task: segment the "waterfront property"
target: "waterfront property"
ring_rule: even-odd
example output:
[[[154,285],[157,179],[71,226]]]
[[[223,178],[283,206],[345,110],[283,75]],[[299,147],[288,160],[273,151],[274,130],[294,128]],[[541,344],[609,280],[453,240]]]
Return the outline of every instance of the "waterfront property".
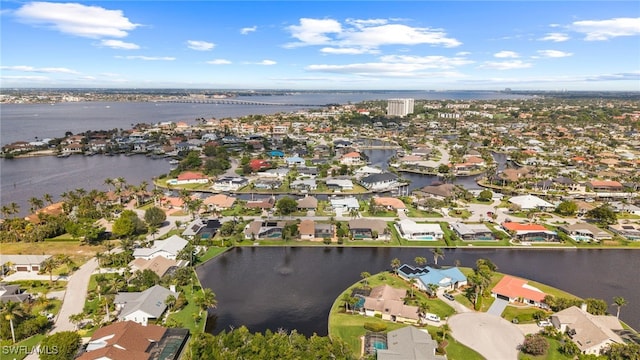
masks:
[[[410,326],[388,332],[386,335],[385,347],[382,349],[378,348],[376,352],[376,360],[446,360],[446,356],[436,354],[436,350],[438,346],[437,341],[433,340],[430,335],[426,330],[421,329]]]
[[[362,178],[360,181],[361,185],[367,189],[373,191],[380,191],[389,190],[395,188],[399,185],[398,176],[392,173],[381,173],[379,174],[372,174]]]
[[[400,278],[409,281],[414,277],[417,281],[415,287],[432,295],[432,290],[430,285],[437,285],[436,291],[441,290],[453,290],[467,285],[467,277],[456,267],[443,268],[423,267],[414,267],[404,263],[397,271]]]
[[[351,210],[359,210],[360,206],[358,200],[354,197],[348,197],[344,198],[331,198],[330,201],[331,206],[338,216],[344,212],[348,212]]]
[[[518,206],[523,210],[530,210],[534,209],[543,210],[552,210],[556,207],[554,205],[536,196],[532,195],[525,195],[521,196],[515,196],[509,199],[509,202]]]
[[[598,242],[612,239],[613,235],[605,230],[601,229],[594,225],[587,223],[578,223],[572,224],[562,225],[558,227],[560,231],[564,232],[574,240],[581,242],[589,242],[593,241]]]
[[[159,285],[156,285],[142,292],[120,292],[115,296],[114,301],[117,311],[119,311],[118,318],[121,321],[132,321],[147,327],[150,320],[160,319],[167,307],[165,300],[170,295],[177,298],[178,294],[174,291],[165,288]]]
[[[387,223],[383,220],[361,218],[349,220],[348,224],[352,239],[357,240],[391,240],[391,235]]]
[[[174,260],[168,259],[162,256],[157,256],[149,260],[141,258],[134,259],[128,264],[132,272],[150,270],[157,274],[160,278],[166,274],[171,272],[178,267],[182,267],[187,265],[187,261],[181,260]]]
[[[420,319],[418,306],[404,305],[404,299],[406,296],[406,289],[394,288],[386,284],[372,288],[370,294],[364,297],[364,304],[362,305],[365,315],[373,317],[377,315],[384,320],[414,324],[419,322]]]
[[[549,230],[542,225],[536,224],[525,224],[513,222],[505,222],[501,224],[504,230],[513,235],[518,240],[522,242],[529,242],[558,241],[559,239],[556,232]]]
[[[640,241],[640,224],[628,223],[630,224],[617,224],[609,225],[609,229],[614,232],[624,237],[629,240],[634,241]]]
[[[245,186],[248,185],[248,179],[241,177],[222,176],[217,179],[213,182],[212,189],[218,191],[236,191]]]
[[[536,306],[542,308],[548,308],[548,305],[544,303],[544,298],[546,294],[538,289],[530,285],[523,279],[505,275],[495,286],[491,291],[492,296],[496,298],[506,300],[511,303],[515,303],[518,302]]]
[[[164,240],[155,240],[153,246],[149,248],[136,248],[133,253],[134,258],[140,258],[149,260],[157,256],[162,256],[168,259],[175,260],[178,254],[189,242],[177,235],[174,235]]]
[[[208,197],[203,200],[203,204],[207,209],[209,211],[221,211],[226,210],[232,208],[237,198],[223,194],[216,194]]]
[[[175,360],[179,358],[189,336],[189,331],[185,329],[169,329],[151,324],[144,326],[131,321],[122,321],[100,328],[94,332],[83,353],[76,359],[81,360],[112,359],[156,359]]]
[[[188,239],[192,239],[198,235],[201,239],[209,239],[214,237],[221,226],[220,220],[216,219],[199,218],[194,220],[186,226],[186,228],[181,235]]]
[[[244,235],[245,239],[250,240],[273,239],[282,239],[282,235],[284,230],[284,227],[290,224],[294,224],[294,221],[276,220],[254,220],[246,225],[244,231]]]
[[[402,238],[411,241],[435,241],[440,240],[444,237],[444,232],[439,224],[425,223],[417,223],[409,219],[404,219],[396,222],[395,227]]]
[[[484,224],[470,224],[459,222],[451,224],[451,227],[462,240],[467,241],[491,241],[496,240],[491,230]]]
[[[573,306],[553,314],[550,319],[553,326],[562,333],[567,333],[571,339],[578,347],[582,354],[586,354],[599,355],[612,344],[623,344],[624,342],[616,332],[623,329],[619,321],[615,316],[601,315],[592,315],[586,311],[586,304],[581,308]]]
[[[208,177],[202,173],[196,172],[187,171],[179,174],[177,178],[168,180],[168,184],[174,185],[197,184],[205,184],[209,182]]]

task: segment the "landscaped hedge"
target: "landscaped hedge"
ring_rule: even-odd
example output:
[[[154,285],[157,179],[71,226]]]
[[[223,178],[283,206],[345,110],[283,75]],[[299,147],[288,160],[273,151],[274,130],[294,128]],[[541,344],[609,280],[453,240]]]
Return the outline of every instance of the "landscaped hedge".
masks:
[[[377,323],[369,322],[365,322],[364,324],[364,328],[367,330],[374,332],[381,332],[386,330],[387,329],[387,325],[383,323]]]

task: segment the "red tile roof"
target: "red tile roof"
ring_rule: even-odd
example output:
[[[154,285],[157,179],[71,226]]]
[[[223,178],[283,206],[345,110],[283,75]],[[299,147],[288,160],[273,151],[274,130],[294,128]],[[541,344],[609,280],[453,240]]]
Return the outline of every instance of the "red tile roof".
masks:
[[[207,178],[204,174],[196,172],[192,172],[188,171],[182,173],[178,175],[177,179],[180,181],[181,180],[190,180],[203,179]]]
[[[501,224],[505,229],[515,231],[547,231],[548,229],[541,225],[537,224],[527,224],[512,222],[505,222]]]
[[[527,283],[525,280],[507,275],[505,275],[492,290],[492,292],[501,295],[507,296],[511,298],[522,298],[536,301],[537,302],[542,302],[546,294],[540,291],[536,291],[530,288],[524,287]]]

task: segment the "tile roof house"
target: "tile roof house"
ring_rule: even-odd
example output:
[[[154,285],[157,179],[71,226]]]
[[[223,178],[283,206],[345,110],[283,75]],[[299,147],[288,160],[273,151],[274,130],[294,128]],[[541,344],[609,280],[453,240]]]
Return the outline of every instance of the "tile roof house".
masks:
[[[418,307],[403,304],[406,296],[406,290],[392,287],[386,284],[372,288],[371,292],[368,296],[364,297],[364,302],[363,307],[365,315],[373,317],[377,314],[384,320],[409,323],[417,323],[419,320],[419,311]]]
[[[213,182],[212,189],[218,191],[235,191],[245,186],[249,183],[248,179],[241,177],[222,176],[217,179]]]
[[[360,165],[364,163],[360,153],[358,152],[353,151],[345,154],[341,157],[339,161],[341,164],[348,165]]]
[[[491,230],[484,224],[470,224],[459,222],[450,224],[451,227],[462,240],[469,241],[491,241],[496,240]]]
[[[389,210],[400,210],[398,209],[405,210],[407,208],[403,201],[397,198],[391,197],[373,197],[374,201],[376,205],[384,207]]]
[[[222,194],[216,194],[208,197],[203,200],[203,204],[207,207],[209,211],[219,211],[228,209],[233,207],[234,203],[235,203],[236,199],[235,197],[229,196]]]
[[[501,225],[505,231],[515,236],[517,240],[526,242],[535,241],[559,241],[559,239],[556,232],[549,230],[542,225],[536,224],[527,224],[512,222],[503,222]]]
[[[586,223],[578,223],[574,224],[561,225],[557,228],[565,233],[573,239],[577,241],[582,241],[587,242],[594,241],[598,242],[604,240],[612,239],[613,235],[610,233],[592,224]]]
[[[615,332],[623,329],[619,321],[613,316],[598,316],[590,314],[584,309],[573,306],[556,313],[550,317],[551,322],[555,328],[559,330],[563,333],[567,333],[571,339],[578,347],[582,354],[586,354],[601,355],[603,351],[609,346],[614,343],[623,344],[624,342],[619,335]]]
[[[158,285],[156,285],[142,292],[120,292],[115,296],[114,301],[116,308],[119,312],[118,317],[119,321],[133,321],[146,327],[150,319],[159,319],[166,309],[165,299],[170,295],[178,297],[177,293]]]
[[[170,260],[162,256],[157,256],[149,260],[141,258],[134,259],[128,264],[133,272],[138,271],[143,271],[147,269],[151,270],[155,273],[160,277],[164,276],[169,271],[174,268],[180,267],[183,265],[183,261]]]
[[[313,240],[315,237],[315,221],[313,220],[304,219],[298,224],[298,228],[300,239],[301,240]]]
[[[38,272],[41,270],[42,264],[44,261],[51,257],[51,255],[12,255],[0,254],[0,265],[3,274],[10,270],[18,272]]]
[[[63,202],[58,202],[48,205],[43,208],[36,211],[36,212],[25,217],[25,221],[26,220],[34,224],[38,224],[41,222],[40,215],[56,216],[64,213]]]
[[[187,329],[169,329],[155,325],[144,326],[130,321],[112,323],[96,330],[87,344],[85,351],[76,360],[139,360],[177,360],[180,355],[189,336]]]
[[[536,196],[532,195],[524,195],[520,196],[516,196],[509,198],[509,202],[517,205],[523,210],[538,209],[547,210],[555,208],[554,205]]]
[[[506,300],[512,303],[515,302],[521,302],[543,308],[548,308],[548,305],[544,303],[544,298],[547,294],[532,286],[527,284],[527,281],[523,279],[505,275],[494,287],[491,291],[493,297]]]
[[[444,235],[444,232],[439,224],[417,223],[410,219],[404,219],[396,222],[396,228],[400,236],[406,240],[415,241],[436,241],[442,239]]]
[[[404,263],[398,270],[398,276],[408,281],[412,278],[417,278],[416,287],[419,289],[430,293],[431,291],[429,287],[430,284],[438,285],[438,289],[455,289],[467,285],[467,277],[456,267],[443,268],[423,267],[414,267]]]
[[[297,206],[299,210],[313,210],[317,209],[318,204],[318,200],[315,197],[311,196],[304,196],[306,197],[297,200]]]
[[[209,182],[209,178],[205,175],[199,172],[195,172],[187,171],[179,174],[177,178],[169,180],[168,183],[173,185],[192,184],[205,184]]]
[[[358,218],[360,219],[353,219],[349,220],[348,224],[351,235],[354,240],[391,240],[391,233],[385,221],[376,219]]]
[[[9,301],[14,302],[23,302],[27,300],[31,299],[31,294],[24,292],[20,289],[20,285],[11,285],[0,283],[0,303],[9,302]]]
[[[168,259],[175,260],[178,254],[189,242],[177,235],[173,235],[166,240],[156,240],[151,248],[135,248],[133,254],[134,258],[141,258],[149,260],[157,256],[162,256]]]
[[[424,194],[425,196],[432,197],[440,199],[445,199],[445,198],[453,196],[455,191],[455,185],[451,184],[442,184],[438,185],[425,186],[415,192],[419,194]]]
[[[446,356],[440,355],[436,355],[436,350],[438,346],[437,341],[433,340],[430,335],[426,330],[422,330],[412,326],[409,326],[388,332],[386,338],[387,349],[376,349],[376,360],[447,360]]]

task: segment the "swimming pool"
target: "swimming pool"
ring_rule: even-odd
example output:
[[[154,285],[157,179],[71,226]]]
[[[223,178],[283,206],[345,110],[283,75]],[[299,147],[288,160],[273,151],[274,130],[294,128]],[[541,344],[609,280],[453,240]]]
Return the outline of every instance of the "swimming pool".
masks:
[[[433,241],[438,240],[433,236],[429,235],[425,235],[423,236],[415,236],[414,235],[413,240],[420,240]]]
[[[373,347],[377,350],[384,349],[382,350],[387,349],[387,345],[386,342],[377,340],[375,341],[373,341]]]

